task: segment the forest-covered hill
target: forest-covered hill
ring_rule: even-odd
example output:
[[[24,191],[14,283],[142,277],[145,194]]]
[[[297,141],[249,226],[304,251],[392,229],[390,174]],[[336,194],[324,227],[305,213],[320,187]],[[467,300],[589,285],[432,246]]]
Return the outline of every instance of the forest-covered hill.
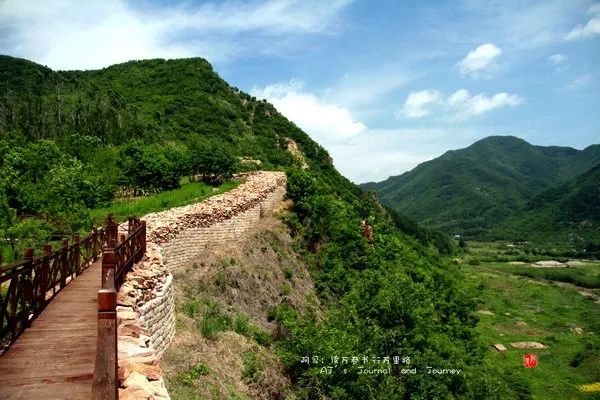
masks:
[[[502,222],[492,230],[492,235],[501,238],[512,238],[516,240],[534,240],[540,242],[569,243],[577,244],[581,247],[585,247],[591,242],[600,244],[600,163],[597,166],[588,171],[565,183],[541,193],[530,200],[524,208]]]
[[[437,158],[423,163],[410,171],[378,183],[364,183],[363,187],[374,190],[385,204],[428,227],[439,229],[451,234],[461,234],[473,237],[480,237],[488,232],[490,228],[527,204],[532,199],[543,191],[572,179],[600,163],[600,145],[593,145],[581,151],[572,148],[552,146],[548,147],[532,145],[521,139],[510,136],[493,136],[481,140],[464,149],[449,151]]]
[[[286,170],[288,177],[288,195],[294,202],[293,213],[285,220],[298,252],[310,268],[321,308],[318,313],[302,313],[284,300],[268,314],[280,326],[269,339],[256,344],[269,347],[284,362],[298,398],[364,399],[399,398],[459,398],[512,399],[527,390],[520,386],[518,392],[511,389],[509,378],[478,364],[484,351],[475,334],[475,294],[464,288],[459,267],[440,255],[449,241],[443,236],[431,234],[404,218],[387,211],[374,196],[359,189],[336,171],[327,152],[265,101],[255,99],[224,82],[204,59],[134,61],[96,71],[55,71],[28,61],[2,56],[0,60],[0,237],[19,244],[37,244],[55,234],[66,235],[91,226],[90,211],[130,188],[136,196],[178,187],[183,176],[199,173],[210,180],[226,179],[234,172],[257,166],[238,162],[240,156],[262,161],[261,168]],[[308,365],[300,360],[308,355],[331,361],[332,357],[361,357],[361,363],[321,373],[322,365]],[[424,372],[427,366],[462,370],[461,375],[402,374],[403,365]],[[377,369],[386,357],[407,357],[404,364],[391,365],[388,374],[360,374],[360,368]],[[307,170],[287,151],[288,138],[294,140],[306,159]],[[372,245],[363,234],[363,223],[369,224],[374,231]]]

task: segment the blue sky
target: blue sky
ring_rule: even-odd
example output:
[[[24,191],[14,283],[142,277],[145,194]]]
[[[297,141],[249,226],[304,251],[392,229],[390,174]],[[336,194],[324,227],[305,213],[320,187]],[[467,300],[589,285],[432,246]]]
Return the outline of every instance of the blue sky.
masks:
[[[439,156],[447,150],[464,147],[485,136],[511,134],[540,145],[566,145],[582,149],[600,139],[600,3],[586,0],[530,1],[460,0],[456,1],[290,0],[180,2],[107,0],[101,1],[40,1],[0,0],[0,53],[27,58],[56,69],[94,69],[131,59],[203,56],[211,62],[219,74],[231,84],[274,103],[277,108],[328,149],[340,171],[355,182],[378,180],[407,171],[421,162]]]

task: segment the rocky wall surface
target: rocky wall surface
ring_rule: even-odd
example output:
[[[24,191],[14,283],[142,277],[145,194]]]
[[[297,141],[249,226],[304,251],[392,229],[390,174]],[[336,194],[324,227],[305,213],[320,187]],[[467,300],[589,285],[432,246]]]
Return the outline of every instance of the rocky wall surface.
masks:
[[[148,242],[146,256],[127,275],[118,295],[118,331],[120,398],[148,398],[169,399],[163,380],[158,361],[175,335],[175,307],[172,270],[190,263],[212,243],[227,240],[233,240],[251,227],[266,213],[272,212],[275,204],[285,196],[285,173],[260,171],[244,175],[245,182],[233,190],[221,195],[211,197],[202,202],[147,215],[141,219],[146,221]]]

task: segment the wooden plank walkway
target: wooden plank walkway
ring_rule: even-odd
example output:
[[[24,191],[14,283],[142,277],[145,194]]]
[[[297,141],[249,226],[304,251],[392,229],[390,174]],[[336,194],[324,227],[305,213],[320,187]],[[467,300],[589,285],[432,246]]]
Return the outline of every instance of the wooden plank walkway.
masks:
[[[100,258],[84,272],[69,283],[49,304],[28,329],[26,329],[6,353],[0,356],[0,400],[35,399],[90,399],[95,361],[98,325],[97,314],[97,294],[101,286],[101,263]]]

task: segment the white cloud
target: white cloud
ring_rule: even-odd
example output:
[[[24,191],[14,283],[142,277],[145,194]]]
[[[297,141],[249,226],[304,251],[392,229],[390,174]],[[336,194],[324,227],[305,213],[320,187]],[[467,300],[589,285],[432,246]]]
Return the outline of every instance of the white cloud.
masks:
[[[559,64],[566,60],[567,58],[567,56],[566,55],[557,53],[558,54],[554,54],[548,57],[548,60],[555,64]]]
[[[589,7],[588,12],[590,14],[600,14],[600,3],[596,3]]]
[[[456,91],[446,98],[442,93],[436,90],[425,90],[414,92],[410,92],[402,108],[397,114],[397,116],[404,116],[412,118],[418,118],[431,115],[431,110],[426,106],[434,104],[441,104],[445,113],[450,113],[446,120],[456,122],[461,122],[476,116],[481,115],[500,108],[517,106],[523,103],[524,99],[517,95],[504,92],[498,93],[490,97],[483,92],[473,96],[464,88]]]
[[[342,103],[347,106],[357,106],[369,104],[392,92],[396,89],[404,85],[411,80],[412,76],[401,68],[396,65],[389,65],[381,67],[369,67],[368,69],[346,74],[341,79],[328,89],[327,98],[334,102]]]
[[[457,66],[462,75],[474,75],[478,72],[488,70],[495,66],[496,59],[502,54],[502,50],[492,43],[487,43],[479,46],[475,49],[469,52],[465,58],[458,62]]]
[[[571,83],[565,86],[564,89],[569,90],[576,90],[585,88],[589,86],[593,81],[593,76],[590,74],[582,74],[574,79]]]
[[[362,122],[356,120],[348,109],[339,105],[328,102],[312,94],[304,92],[302,83],[293,80],[289,82],[270,85],[263,88],[253,88],[251,93],[258,98],[265,98],[270,102],[284,115],[308,133],[312,138],[326,147],[330,144],[346,142],[367,129]]]
[[[588,13],[594,15],[585,25],[579,25],[574,28],[566,35],[564,39],[569,41],[578,40],[582,40],[589,39],[596,35],[600,35],[600,3],[596,3],[588,8]]]
[[[436,90],[423,90],[419,91],[411,91],[405,101],[402,110],[396,116],[404,116],[410,118],[418,118],[429,115],[432,113],[426,106],[441,102],[442,96],[440,92]]]
[[[50,2],[40,0],[34,1],[6,0],[0,2],[0,24],[3,34],[0,38],[0,52],[34,60],[57,69],[97,68],[132,59],[163,57],[170,58],[202,55],[215,63],[248,52],[257,53],[291,36],[306,34],[328,34],[335,25],[340,12],[349,4],[351,0],[338,0],[322,4],[316,0],[308,1],[294,0],[283,2],[268,0],[249,2],[238,0],[219,3],[205,3],[193,6],[172,6],[142,11],[124,0],[93,0],[89,1],[61,0]],[[250,38],[250,33],[257,33]]]
[[[463,121],[471,118],[475,116],[481,115],[496,109],[507,107],[513,107],[523,103],[524,99],[517,95],[504,92],[498,93],[490,97],[483,93],[478,94],[474,96],[470,96],[469,92],[464,89],[460,89],[452,94],[448,100],[448,104],[455,110],[450,120],[459,121]]]
[[[579,25],[571,30],[565,37],[566,40],[581,40],[588,39],[596,35],[600,35],[600,17],[594,17],[588,21],[585,25]]]

